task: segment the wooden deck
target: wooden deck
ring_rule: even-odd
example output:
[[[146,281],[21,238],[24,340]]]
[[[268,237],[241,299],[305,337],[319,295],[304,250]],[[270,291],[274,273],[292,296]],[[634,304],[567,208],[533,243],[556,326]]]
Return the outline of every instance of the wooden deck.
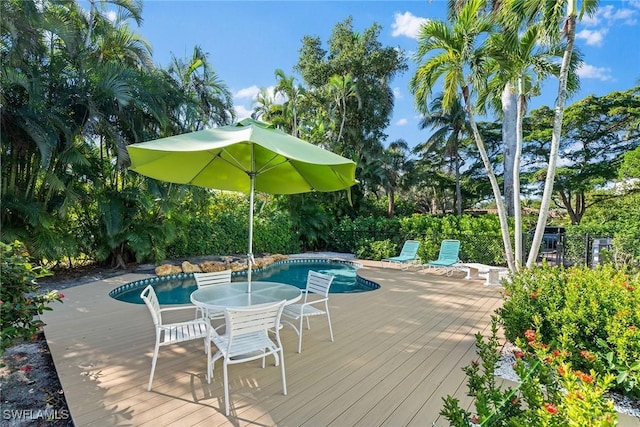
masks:
[[[205,383],[206,359],[201,341],[161,348],[152,392],[146,391],[154,339],[152,321],[146,306],[119,302],[109,297],[108,292],[119,285],[146,277],[139,274],[129,274],[72,288],[66,289],[64,303],[44,315],[45,332],[74,422],[76,426],[216,426],[220,425],[299,426],[414,426],[448,425],[439,415],[444,395],[454,395],[467,404],[465,377],[461,369],[475,359],[475,333],[489,331],[491,313],[500,305],[499,287],[485,287],[483,280],[468,280],[370,265],[360,270],[360,275],[382,285],[380,290],[356,294],[331,294],[330,305],[335,341],[330,343],[325,318],[312,319],[312,329],[304,333],[302,354],[296,353],[297,337],[290,327],[283,328],[288,396],[282,394],[280,372],[272,363],[263,370],[256,361],[230,367],[231,417],[224,416],[222,372],[218,363],[211,385]]]

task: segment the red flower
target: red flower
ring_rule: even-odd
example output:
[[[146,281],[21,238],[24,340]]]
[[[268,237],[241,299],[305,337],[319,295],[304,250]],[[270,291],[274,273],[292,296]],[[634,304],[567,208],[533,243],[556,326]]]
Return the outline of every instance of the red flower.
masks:
[[[62,299],[66,296],[65,295],[61,293],[59,293],[59,298]]]
[[[524,357],[525,355],[525,353],[521,351],[514,351],[514,356],[519,359]]]
[[[591,383],[595,380],[594,379],[591,375],[584,373],[580,371],[576,371],[576,375],[585,383]]]
[[[537,293],[531,293],[530,296],[533,299],[537,299],[538,297]]]
[[[563,376],[566,374],[566,370],[565,370],[564,366],[560,365],[561,366],[558,366],[557,370],[560,375]]]
[[[528,329],[530,330],[525,331],[525,338],[530,342],[534,341],[536,338],[536,333],[534,330]]]
[[[548,402],[544,404],[545,409],[551,414],[555,414],[558,412],[558,408],[554,405],[552,403],[548,403]]]
[[[22,371],[25,372],[30,372],[33,368],[34,367],[30,365],[26,365],[19,369]]]
[[[552,352],[553,356],[557,357],[561,356],[561,352],[559,350],[555,349]]]
[[[580,352],[580,356],[591,361],[595,360],[596,356],[591,353],[587,350],[584,350]]]
[[[478,416],[477,415],[473,415],[471,418],[471,422],[476,423],[474,424],[478,424],[480,421]]]

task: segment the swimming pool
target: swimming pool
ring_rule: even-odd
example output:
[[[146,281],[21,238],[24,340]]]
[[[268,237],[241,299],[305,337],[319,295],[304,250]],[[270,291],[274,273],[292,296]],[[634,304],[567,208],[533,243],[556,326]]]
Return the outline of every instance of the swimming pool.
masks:
[[[290,284],[305,289],[308,271],[312,270],[333,275],[334,279],[329,293],[358,293],[378,289],[379,285],[357,275],[356,270],[362,266],[357,263],[349,261],[322,259],[289,259],[274,263],[262,269],[254,270],[252,274],[252,280],[277,282]],[[190,294],[197,288],[193,274],[179,273],[181,274],[150,278],[128,283],[112,290],[109,294],[112,298],[122,301],[131,303],[142,304],[140,294],[147,285],[151,284],[156,291],[160,304],[190,304]],[[232,281],[246,281],[246,271],[232,273]]]

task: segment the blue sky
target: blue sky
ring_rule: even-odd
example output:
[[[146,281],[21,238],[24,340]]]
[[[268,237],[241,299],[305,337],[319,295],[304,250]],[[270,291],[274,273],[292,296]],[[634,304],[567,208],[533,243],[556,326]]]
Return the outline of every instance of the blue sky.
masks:
[[[396,97],[394,114],[387,132],[389,136],[387,143],[402,137],[412,147],[428,138],[428,131],[419,129],[418,124],[420,118],[407,85],[418,65],[411,59],[417,45],[416,37],[421,23],[428,19],[445,19],[446,0],[396,1],[222,1],[144,0],[143,25],[136,31],[152,44],[154,61],[164,67],[168,64],[172,53],[181,59],[190,56],[195,45],[200,45],[206,52],[219,77],[234,94],[234,104],[240,119],[248,116],[252,108],[252,99],[261,87],[270,88],[276,83],[274,71],[280,67],[288,75],[296,75],[293,68],[297,62],[304,35],[318,36],[325,46],[335,25],[352,15],[355,31],[363,31],[375,22],[382,27],[379,39],[383,46],[397,47],[406,51],[409,58],[409,71],[395,78],[392,84]],[[590,94],[603,95],[613,91],[631,88],[640,81],[640,0],[601,0],[597,16],[592,19],[584,19],[578,24],[576,44],[583,53],[585,62],[580,71],[581,89],[567,104],[577,101]],[[557,86],[557,79],[549,79],[541,96],[531,100],[530,109],[545,105],[553,108]]]

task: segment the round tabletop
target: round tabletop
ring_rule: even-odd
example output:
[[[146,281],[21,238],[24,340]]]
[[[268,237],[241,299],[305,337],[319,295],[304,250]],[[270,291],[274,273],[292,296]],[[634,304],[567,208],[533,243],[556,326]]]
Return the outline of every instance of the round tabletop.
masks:
[[[299,300],[302,295],[301,289],[295,286],[281,283],[271,282],[251,281],[251,292],[248,292],[248,282],[232,282],[227,284],[207,286],[196,290],[192,292],[190,298],[193,304],[209,309],[215,310],[219,310],[227,308],[234,308],[247,307],[258,304],[269,303],[273,303],[285,300],[290,304]]]

